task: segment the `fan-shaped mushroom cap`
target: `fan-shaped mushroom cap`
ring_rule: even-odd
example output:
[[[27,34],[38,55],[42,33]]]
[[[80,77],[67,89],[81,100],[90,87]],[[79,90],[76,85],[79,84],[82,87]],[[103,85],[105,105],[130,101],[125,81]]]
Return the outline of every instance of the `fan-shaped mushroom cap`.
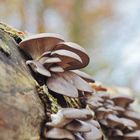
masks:
[[[102,136],[103,138],[101,130],[94,126],[95,125],[90,124],[90,121],[88,122],[91,127],[91,131],[84,133],[83,136],[85,139],[86,140],[92,140],[90,139],[95,140],[102,140]]]
[[[109,127],[113,128],[118,127],[123,127],[123,125],[119,118],[115,115],[111,114],[110,113],[107,117],[106,121],[107,121]]]
[[[93,113],[89,110],[87,109],[83,109],[69,108],[65,108],[67,109],[63,109],[62,112],[65,118],[68,119],[76,119],[85,120],[89,119],[93,117]]]
[[[90,82],[95,82],[93,78],[89,75],[86,73],[79,70],[70,70],[75,73],[85,80],[85,81]]]
[[[87,82],[85,81],[80,77],[74,73],[70,71],[65,71],[67,72],[61,73],[62,78],[63,77],[69,82],[75,86],[78,90],[87,92],[92,93],[93,91],[93,90]]]
[[[71,70],[81,68],[82,62],[81,58],[76,53],[66,50],[56,50],[52,52],[51,55],[54,56],[58,57],[63,61],[58,64],[61,66],[66,70]]]
[[[33,59],[36,59],[37,58],[46,51],[49,51],[53,49],[55,45],[59,43],[64,41],[63,37],[61,35],[53,33],[42,33],[40,34],[33,35],[29,37],[28,37],[22,41],[20,42],[19,46],[27,53],[32,56]]]
[[[83,121],[77,120],[78,119],[74,120],[65,126],[66,129],[70,131],[79,132],[86,132],[91,131],[91,128],[89,124]]]
[[[50,78],[48,78],[47,83],[48,88],[53,91],[60,94],[70,97],[74,97],[77,98],[78,96],[78,92],[74,85],[73,85],[66,80],[62,77],[58,75],[54,74],[56,75],[54,75]]]
[[[96,116],[99,120],[103,119],[109,114],[113,112],[111,109],[107,109],[103,107],[99,107],[101,108],[98,108],[96,112]]]
[[[126,107],[135,100],[131,97],[126,95],[120,94],[118,94],[111,97],[111,98],[114,102],[116,105],[120,106],[125,108]]]
[[[73,134],[69,131],[65,129],[59,128],[53,128],[49,130],[46,134],[46,138],[55,139],[62,139],[75,140],[75,138]]]
[[[59,49],[59,50],[62,49],[68,50],[75,53],[79,55],[82,60],[82,65],[80,65],[80,68],[82,68],[88,65],[89,61],[89,57],[88,57],[87,53],[84,48],[83,48],[79,45],[75,43],[71,42],[61,42],[58,44],[57,45],[55,48],[56,50]]]
[[[93,98],[89,98],[86,102],[90,107],[91,108],[94,110],[98,108],[103,106],[104,105],[97,100],[94,100],[94,96]]]
[[[139,129],[140,127],[140,114],[136,112],[132,111],[128,111],[130,110],[124,112],[124,116],[128,118],[133,120],[134,121],[135,121],[138,126]]]
[[[124,135],[124,140],[139,140],[140,138],[140,130],[137,130],[133,132],[129,132],[129,133]]]
[[[137,124],[132,120],[125,118],[120,118],[120,120],[125,127],[137,127]]]
[[[94,114],[90,111],[86,109],[82,109],[68,108],[64,108],[60,110],[55,114],[52,114],[51,117],[51,122],[46,123],[46,125],[54,127],[62,127],[69,123],[73,120],[75,119],[86,120],[93,117]]]

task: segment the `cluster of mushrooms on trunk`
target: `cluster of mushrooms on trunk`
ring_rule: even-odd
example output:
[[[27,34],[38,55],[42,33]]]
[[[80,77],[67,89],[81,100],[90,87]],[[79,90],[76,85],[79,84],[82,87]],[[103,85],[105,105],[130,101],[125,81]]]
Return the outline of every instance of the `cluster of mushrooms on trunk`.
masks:
[[[29,65],[32,71],[37,74],[44,77],[44,84],[48,89],[51,94],[59,99],[59,97],[63,97],[63,99],[69,99],[77,101],[79,104],[79,106],[74,108],[62,103],[59,107],[58,111],[50,114],[49,121],[46,122],[44,133],[45,139],[52,140],[58,139],[63,140],[104,140],[103,131],[109,139],[116,140],[140,140],[140,115],[134,111],[131,107],[131,103],[133,102],[133,98],[125,95],[119,94],[115,95],[111,95],[102,92],[108,90],[100,85],[99,85],[87,74],[79,70],[77,70],[87,66],[89,62],[89,57],[86,52],[84,48],[77,44],[72,42],[65,42],[63,38],[60,35],[52,33],[43,33],[41,34],[33,35],[28,37],[21,41],[19,45],[22,50],[32,59],[26,61],[26,64]]]

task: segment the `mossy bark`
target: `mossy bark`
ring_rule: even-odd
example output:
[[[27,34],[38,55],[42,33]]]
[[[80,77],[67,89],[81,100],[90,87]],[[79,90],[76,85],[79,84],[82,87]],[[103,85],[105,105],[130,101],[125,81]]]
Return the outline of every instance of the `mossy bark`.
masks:
[[[41,128],[40,124],[44,118],[44,106],[43,106],[39,97],[37,93],[36,88],[35,82],[30,73],[26,65],[25,66],[25,61],[21,54],[19,49],[18,46],[14,40],[10,35],[0,28],[0,140],[39,140],[40,138],[40,132]]]

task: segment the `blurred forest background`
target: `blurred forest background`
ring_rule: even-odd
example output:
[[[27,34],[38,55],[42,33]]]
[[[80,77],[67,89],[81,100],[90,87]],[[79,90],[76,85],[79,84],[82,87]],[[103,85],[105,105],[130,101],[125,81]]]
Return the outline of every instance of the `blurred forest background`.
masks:
[[[91,60],[89,66],[84,70],[93,76],[95,80],[99,81],[106,85],[112,86],[125,87],[123,92],[131,92],[135,94],[140,100],[140,94],[139,96],[140,88],[140,30],[140,0],[0,0],[0,21],[8,24],[20,30],[29,32],[33,33],[48,32],[53,32],[58,33],[64,36],[67,40],[76,42],[84,47],[88,52],[90,56]]]

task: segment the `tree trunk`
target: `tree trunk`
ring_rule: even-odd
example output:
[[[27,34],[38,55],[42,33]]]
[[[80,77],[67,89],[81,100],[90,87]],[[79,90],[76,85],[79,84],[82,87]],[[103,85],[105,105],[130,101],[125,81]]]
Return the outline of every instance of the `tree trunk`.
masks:
[[[0,140],[39,140],[40,138],[40,133],[41,127],[40,125],[42,121],[45,114],[44,113],[44,108],[38,95],[36,91],[36,87],[35,82],[30,73],[25,63],[25,61],[21,54],[19,49],[16,43],[12,37],[4,31],[0,29]]]

